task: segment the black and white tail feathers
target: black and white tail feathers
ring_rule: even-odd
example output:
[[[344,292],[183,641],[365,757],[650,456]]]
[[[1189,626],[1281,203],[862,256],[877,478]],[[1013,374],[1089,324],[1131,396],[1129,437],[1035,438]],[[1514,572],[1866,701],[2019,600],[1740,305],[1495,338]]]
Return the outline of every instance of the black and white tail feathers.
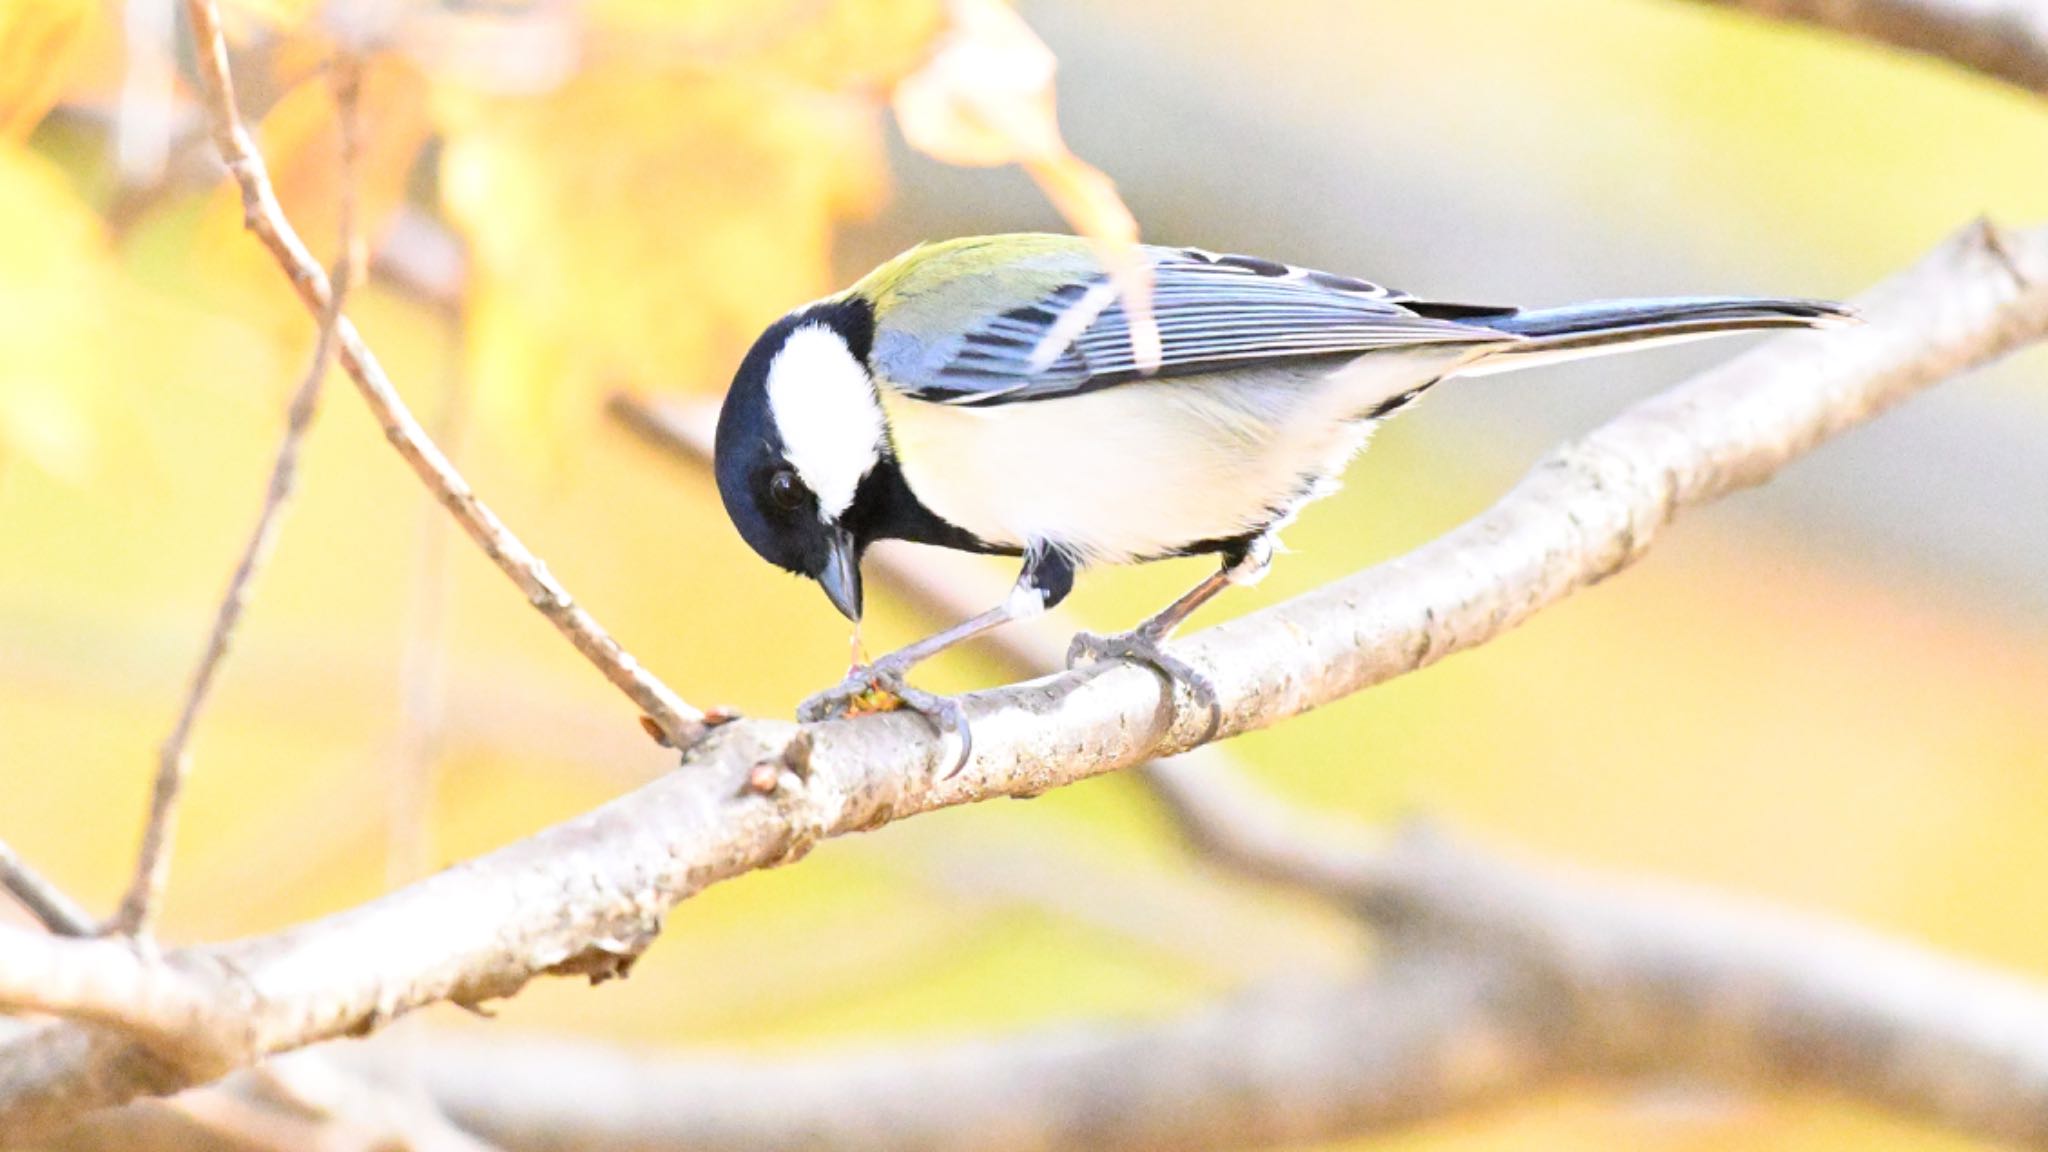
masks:
[[[1524,311],[1475,321],[1475,325],[1526,337],[1526,343],[1505,348],[1472,374],[1530,366],[1533,361],[1574,359],[1606,350],[1655,342],[1671,342],[1746,330],[1831,327],[1855,321],[1855,312],[1843,305],[1825,301],[1791,298],[1698,297],[1595,301],[1554,308]]]

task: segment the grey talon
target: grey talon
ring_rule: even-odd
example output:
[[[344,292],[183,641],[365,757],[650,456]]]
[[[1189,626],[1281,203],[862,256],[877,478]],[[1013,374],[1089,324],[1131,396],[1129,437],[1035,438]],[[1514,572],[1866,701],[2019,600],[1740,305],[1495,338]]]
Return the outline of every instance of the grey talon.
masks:
[[[905,681],[905,673],[886,659],[854,671],[839,685],[808,698],[797,708],[797,718],[803,722],[818,722],[842,717],[853,699],[876,688],[891,693],[902,703],[904,709],[921,715],[942,738],[956,737],[960,752],[942,779],[950,779],[964,769],[972,753],[972,735],[962,707],[956,700],[912,687]]]
[[[1170,686],[1185,688],[1195,703],[1207,711],[1209,720],[1201,740],[1205,744],[1220,731],[1222,716],[1220,701],[1212,683],[1206,675],[1165,650],[1163,641],[1142,627],[1132,631],[1111,636],[1103,636],[1086,632],[1077,633],[1070,644],[1067,663],[1070,668],[1083,661],[1098,662],[1107,659],[1122,659],[1147,666],[1167,679]]]

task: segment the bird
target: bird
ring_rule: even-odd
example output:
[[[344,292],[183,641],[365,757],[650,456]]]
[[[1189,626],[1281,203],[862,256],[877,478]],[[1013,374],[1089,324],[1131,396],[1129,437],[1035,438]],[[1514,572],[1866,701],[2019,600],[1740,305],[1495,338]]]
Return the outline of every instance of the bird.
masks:
[[[1450,302],[1408,295],[1369,281],[1255,257],[1144,244],[1134,254],[1150,274],[1149,326],[1090,241],[1067,235],[1026,233],[965,237],[917,246],[879,266],[845,290],[793,310],[770,325],[742,358],[720,410],[713,455],[721,503],[744,541],[766,562],[813,580],[857,628],[863,611],[862,554],[875,540],[898,539],[962,551],[1022,557],[1015,586],[991,609],[870,662],[798,708],[806,722],[844,714],[879,691],[958,739],[953,773],[966,765],[973,745],[961,705],[908,684],[913,666],[963,641],[1060,604],[1083,568],[1207,554],[1220,559],[1216,571],[1127,633],[1075,636],[1068,664],[1126,659],[1154,669],[1208,712],[1208,739],[1222,716],[1212,683],[1166,647],[1177,626],[1226,587],[1256,584],[1274,560],[1279,534],[1308,504],[1333,492],[1376,425],[1443,382],[1646,345],[1761,329],[1825,327],[1854,319],[1849,308],[1826,300],[1722,296],[1606,300],[1535,309]]]

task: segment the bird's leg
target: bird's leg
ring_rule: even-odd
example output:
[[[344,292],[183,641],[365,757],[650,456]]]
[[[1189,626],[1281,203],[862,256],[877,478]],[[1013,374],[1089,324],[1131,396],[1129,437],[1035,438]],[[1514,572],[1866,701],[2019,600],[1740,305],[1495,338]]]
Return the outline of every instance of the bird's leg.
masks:
[[[942,651],[1018,618],[1008,599],[1004,604],[883,656],[866,665],[855,666],[840,685],[808,698],[798,709],[798,719],[809,723],[860,710],[859,701],[879,689],[897,698],[913,710],[933,718],[944,731],[959,729],[958,706],[949,700],[927,694],[908,685],[905,678],[910,669]]]
[[[1208,712],[1208,722],[1202,741],[1212,739],[1220,727],[1222,717],[1220,701],[1209,677],[1165,650],[1165,642],[1180,624],[1229,585],[1251,585],[1263,578],[1271,562],[1275,542],[1265,534],[1226,554],[1221,568],[1131,631],[1107,637],[1085,631],[1075,635],[1068,652],[1068,665],[1120,658],[1142,663],[1160,672],[1173,684],[1186,687],[1194,701]]]
[[[1015,587],[1001,605],[883,656],[864,667],[855,667],[840,685],[804,700],[797,713],[799,721],[814,722],[859,711],[862,700],[879,689],[931,721],[941,735],[956,738],[959,752],[947,774],[948,778],[964,767],[972,751],[972,738],[962,706],[954,699],[929,693],[907,684],[909,669],[949,648],[1011,622],[1037,615],[1066,594],[1073,581],[1072,562],[1056,553],[1029,554]]]

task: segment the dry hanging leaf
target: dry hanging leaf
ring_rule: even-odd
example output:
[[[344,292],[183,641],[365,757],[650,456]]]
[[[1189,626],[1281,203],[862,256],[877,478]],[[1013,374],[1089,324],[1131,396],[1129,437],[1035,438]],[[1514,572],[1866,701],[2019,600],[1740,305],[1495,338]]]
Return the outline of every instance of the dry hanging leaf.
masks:
[[[21,458],[55,475],[79,479],[89,464],[93,437],[88,401],[108,376],[115,271],[97,220],[54,165],[9,143],[0,146],[0,263],[0,467]]]
[[[336,101],[324,67],[315,67],[265,115],[258,129],[260,147],[287,215],[324,264],[332,262],[339,223],[340,144]],[[404,201],[408,179],[420,149],[434,128],[428,116],[428,83],[407,59],[386,51],[363,61],[359,106],[361,151],[355,169],[358,238],[371,251]],[[237,187],[225,180],[214,191],[200,227],[199,245],[219,253],[221,271],[215,279],[234,286],[236,313],[264,319],[265,327],[303,334],[304,313],[290,293],[277,291],[277,269],[268,254],[243,235],[243,211]]]
[[[67,70],[94,7],[88,0],[17,0],[0,8],[0,142],[24,140],[57,99],[66,79]]]
[[[735,356],[772,316],[825,290],[831,278],[830,240],[837,221],[872,204],[880,189],[879,132],[865,103],[736,74],[594,73],[541,99],[483,98],[449,121],[440,177],[446,213],[469,241],[472,265],[467,354],[480,420],[527,452],[545,452],[571,429],[595,420],[597,395],[619,387],[722,388]]]
[[[951,27],[926,65],[897,84],[893,104],[900,127],[911,145],[940,160],[965,166],[1022,165],[1078,233],[1095,241],[1099,257],[1115,279],[1130,317],[1134,355],[1141,370],[1156,370],[1162,353],[1150,310],[1151,266],[1135,248],[1138,226],[1108,177],[1070,152],[1058,128],[1054,84],[1056,61],[1051,52],[1012,9],[998,0],[950,0]]]

